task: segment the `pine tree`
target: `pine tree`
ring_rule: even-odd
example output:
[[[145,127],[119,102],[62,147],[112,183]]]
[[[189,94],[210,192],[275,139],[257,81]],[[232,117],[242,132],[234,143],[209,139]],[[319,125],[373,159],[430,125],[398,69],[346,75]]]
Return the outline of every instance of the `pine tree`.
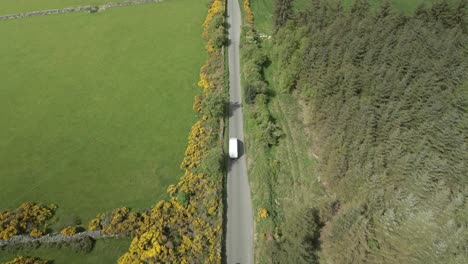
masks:
[[[466,34],[468,29],[467,26],[468,22],[467,21],[467,15],[468,1],[466,0],[460,0],[460,1],[454,12],[453,17],[454,22],[459,25]]]
[[[378,18],[384,18],[390,15],[392,8],[390,0],[384,0],[382,4],[381,5],[379,13],[377,17]]]
[[[447,0],[440,0],[432,5],[431,12],[433,17],[436,21],[440,21],[442,23],[447,27],[453,26],[452,25],[452,18],[453,20],[451,9]]]
[[[358,16],[358,17],[362,18],[366,15],[369,10],[370,6],[368,2],[368,0],[354,0],[352,5],[351,8],[351,13]]]
[[[292,17],[293,11],[292,13],[292,8],[293,0],[276,0],[275,5],[275,11],[273,16],[274,20],[273,22],[275,31],[276,31],[281,27],[285,25],[288,20]]]

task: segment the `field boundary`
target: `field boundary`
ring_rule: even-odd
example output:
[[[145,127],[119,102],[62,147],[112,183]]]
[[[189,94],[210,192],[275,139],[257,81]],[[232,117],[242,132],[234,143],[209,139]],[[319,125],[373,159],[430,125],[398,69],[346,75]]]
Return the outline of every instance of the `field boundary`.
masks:
[[[70,236],[64,235],[59,233],[53,234],[47,234],[43,236],[36,238],[32,237],[28,235],[17,235],[7,240],[0,240],[0,246],[21,244],[37,242],[42,243],[59,243],[68,242],[80,239],[80,238],[89,237],[95,240],[106,238],[112,238],[119,237],[119,235],[113,234],[108,235],[101,232],[101,230],[96,230],[94,231],[88,231],[80,232]]]
[[[113,7],[120,7],[150,3],[154,3],[163,1],[165,0],[130,0],[132,1],[115,2],[111,2],[101,5],[88,5],[82,6],[70,7],[59,9],[54,9],[35,11],[20,13],[0,15],[0,20],[5,20],[16,19],[35,16],[41,16],[57,14],[71,13],[74,12],[87,11],[91,13],[96,12],[101,12]]]

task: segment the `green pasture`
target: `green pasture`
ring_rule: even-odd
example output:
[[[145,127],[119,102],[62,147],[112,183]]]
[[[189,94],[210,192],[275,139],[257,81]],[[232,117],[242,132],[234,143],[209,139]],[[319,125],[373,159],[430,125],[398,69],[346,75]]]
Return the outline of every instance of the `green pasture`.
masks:
[[[111,9],[98,14],[76,13],[0,21],[0,128],[0,210],[13,209],[23,202],[30,201],[58,204],[57,223],[52,226],[55,230],[80,220],[85,224],[99,213],[125,206],[136,210],[149,207],[164,196],[168,184],[176,183],[183,172],[179,169],[187,143],[190,128],[197,118],[192,108],[193,96],[200,91],[197,85],[199,70],[205,59],[204,42],[201,37],[201,26],[207,11],[208,0],[171,0],[158,3]]]

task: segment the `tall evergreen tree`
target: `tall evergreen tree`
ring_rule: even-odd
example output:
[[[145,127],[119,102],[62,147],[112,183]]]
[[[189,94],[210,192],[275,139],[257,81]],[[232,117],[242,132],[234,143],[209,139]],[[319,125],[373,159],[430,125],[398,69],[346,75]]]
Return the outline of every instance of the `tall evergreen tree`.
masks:
[[[370,6],[368,2],[368,0],[354,0],[352,5],[351,8],[351,13],[360,17],[364,17],[365,15],[369,10]]]
[[[431,9],[432,15],[434,19],[443,23],[447,26],[451,26],[452,24],[452,19],[453,19],[451,10],[449,4],[447,0],[441,0],[435,3],[434,3]]]
[[[392,7],[391,4],[390,0],[384,0],[381,5],[380,10],[378,16],[378,18],[383,18],[388,16],[391,12]]]
[[[458,5],[453,15],[454,22],[459,25],[465,33],[466,33],[468,29],[467,26],[468,24],[467,19],[468,5],[468,0],[461,0]]]
[[[286,24],[287,20],[291,18],[293,13],[292,8],[293,0],[276,0],[275,5],[275,11],[273,16],[274,20],[274,27],[275,31]]]

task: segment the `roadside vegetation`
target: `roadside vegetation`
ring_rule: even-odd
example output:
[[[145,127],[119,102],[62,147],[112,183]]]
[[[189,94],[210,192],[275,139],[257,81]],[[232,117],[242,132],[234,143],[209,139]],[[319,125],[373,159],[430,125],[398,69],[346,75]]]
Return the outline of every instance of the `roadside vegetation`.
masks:
[[[419,1],[425,6],[407,2],[363,1],[346,2],[312,1],[309,6],[301,1],[278,0],[274,4],[270,1],[257,1],[252,7],[256,23],[260,25],[257,42],[260,56],[266,56],[263,72],[267,84],[267,110],[281,132],[278,142],[259,152],[263,145],[252,139],[258,132],[253,117],[247,120],[249,171],[255,205],[268,209],[268,216],[257,222],[256,262],[263,263],[462,263],[468,262],[467,245],[467,168],[468,101],[466,1]],[[263,105],[254,103],[248,112]],[[244,84],[246,99],[249,90]]]
[[[246,134],[245,132],[246,151],[249,155],[247,164],[250,186],[253,199],[253,208],[256,213],[255,226],[255,245],[256,249],[254,258],[260,263],[268,263],[272,257],[265,257],[274,253],[274,248],[269,247],[267,242],[272,240],[279,235],[276,228],[281,217],[278,213],[278,202],[276,188],[278,181],[279,164],[275,158],[272,149],[278,142],[283,133],[270,111],[269,106],[272,96],[272,92],[265,78],[265,68],[269,62],[262,45],[261,37],[257,32],[255,26],[256,17],[252,12],[250,0],[244,0],[243,5],[244,20],[242,30],[240,47],[241,55],[241,76],[242,80]]]

